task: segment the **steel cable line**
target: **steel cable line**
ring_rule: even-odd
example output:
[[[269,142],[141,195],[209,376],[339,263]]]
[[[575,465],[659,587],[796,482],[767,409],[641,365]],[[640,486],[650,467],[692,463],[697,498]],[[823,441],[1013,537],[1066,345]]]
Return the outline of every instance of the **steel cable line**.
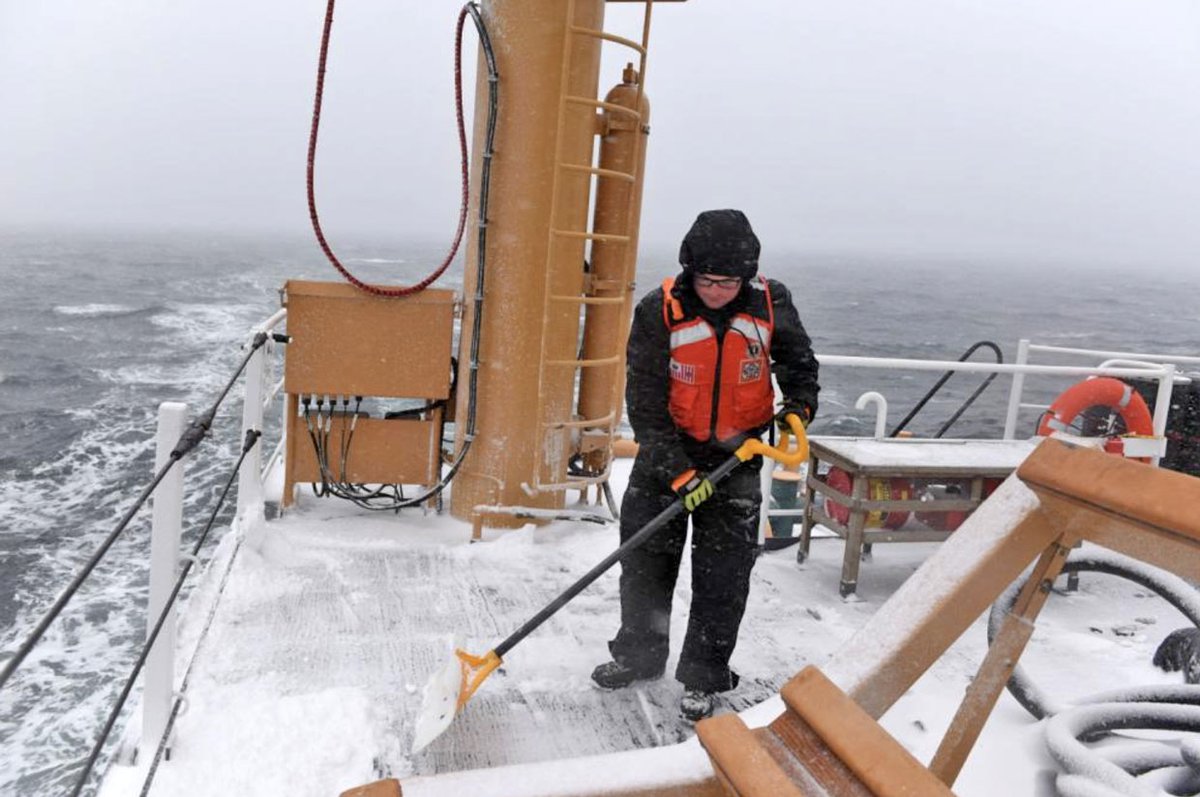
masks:
[[[261,432],[257,430],[248,430],[238,459],[228,478],[204,528],[199,535],[156,621],[115,703],[99,736],[91,749],[80,776],[71,792],[71,797],[77,797],[85,786],[98,758],[141,671],[169,615],[174,609],[174,604],[197,557],[212,528],[245,459],[261,437]],[[171,729],[167,728],[167,738]]]
[[[48,610],[36,626],[0,671],[0,690],[4,687],[18,668],[41,639],[50,625],[59,615],[106,554],[170,470],[206,436],[212,425],[217,410],[247,366],[251,357],[272,337],[278,341],[286,341],[286,335],[269,336],[266,332],[258,332],[253,339],[249,350],[210,408],[189,425],[170,454],[167,462],[154,476],[150,484],[145,487],[122,517],[114,530],[110,533]]]

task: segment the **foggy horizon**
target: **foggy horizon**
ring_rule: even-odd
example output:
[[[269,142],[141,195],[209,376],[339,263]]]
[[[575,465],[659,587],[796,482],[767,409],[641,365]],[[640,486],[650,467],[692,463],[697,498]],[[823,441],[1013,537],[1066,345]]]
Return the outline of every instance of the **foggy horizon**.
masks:
[[[670,255],[697,212],[710,207],[742,207],[764,243],[764,257],[810,254],[1176,267],[1195,272],[1200,230],[1191,220],[1200,198],[1200,5],[1174,0],[1145,4],[1119,0],[865,2],[852,6],[769,0],[738,10],[706,0],[656,6],[646,84],[652,111],[642,223],[642,257]],[[144,0],[0,6],[0,90],[8,110],[0,122],[0,227],[139,233],[311,236],[304,189],[305,153],[324,3],[184,2],[165,8]],[[369,2],[339,5],[333,31],[317,168],[317,203],[332,245],[376,237],[449,247],[458,211],[458,161],[451,82],[453,28],[459,3]],[[634,5],[608,4],[608,30],[634,39],[640,35],[640,13]],[[473,108],[475,36],[468,22],[464,50],[464,106]],[[624,54],[610,46],[601,71],[600,93],[619,80]]]

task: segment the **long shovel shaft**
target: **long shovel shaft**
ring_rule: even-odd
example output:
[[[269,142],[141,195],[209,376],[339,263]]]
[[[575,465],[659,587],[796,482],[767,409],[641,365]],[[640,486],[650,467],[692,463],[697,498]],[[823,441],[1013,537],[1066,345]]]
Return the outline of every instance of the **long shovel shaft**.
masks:
[[[569,587],[513,633],[494,648],[494,652],[501,658],[513,647],[520,642],[609,569],[626,554],[643,543],[684,510],[683,500],[679,499],[666,508],[636,533]],[[732,456],[707,475],[708,480],[715,485],[729,475],[742,461],[736,456]]]

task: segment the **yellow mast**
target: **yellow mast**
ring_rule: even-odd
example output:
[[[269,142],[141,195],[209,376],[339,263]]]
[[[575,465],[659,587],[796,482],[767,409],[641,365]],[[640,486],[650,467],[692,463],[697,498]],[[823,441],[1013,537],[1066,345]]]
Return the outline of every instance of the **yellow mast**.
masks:
[[[474,441],[452,485],[451,513],[462,519],[477,519],[477,507],[563,507],[566,487],[587,485],[568,476],[568,461],[603,423],[608,433],[617,418],[623,332],[628,316],[635,246],[636,216],[628,208],[640,199],[640,158],[626,156],[629,172],[593,166],[596,134],[614,129],[596,113],[622,114],[597,99],[602,39],[630,46],[644,56],[644,46],[603,32],[604,0],[491,0],[481,10],[490,34],[502,86],[496,128],[496,152],[492,159]],[[478,281],[478,207],[487,107],[487,74],[482,56],[478,76],[472,170],[472,202],[463,296],[473,297]],[[589,199],[594,186],[599,196],[615,180],[633,188],[623,191],[623,213],[606,201],[608,217],[624,217],[624,231],[588,230]],[[468,411],[469,337],[475,307],[465,300],[459,358],[456,447],[463,446]],[[605,350],[603,356],[580,355],[583,310],[594,312],[606,304],[617,310],[599,327],[608,341],[598,345],[594,333],[588,346]],[[580,401],[580,410],[599,413],[592,418],[577,416],[576,381],[596,367],[611,372],[601,388],[588,393],[604,399]],[[583,269],[589,240],[601,256],[605,245],[621,254],[602,256],[607,275],[599,283]],[[501,514],[486,514],[489,525],[517,525],[525,521]]]

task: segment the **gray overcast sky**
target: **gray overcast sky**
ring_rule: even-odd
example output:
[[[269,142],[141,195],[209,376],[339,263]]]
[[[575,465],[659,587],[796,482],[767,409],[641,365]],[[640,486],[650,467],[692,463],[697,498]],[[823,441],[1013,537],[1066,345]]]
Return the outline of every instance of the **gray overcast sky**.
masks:
[[[742,206],[771,248],[1054,257],[1192,267],[1200,257],[1200,38],[1200,0],[692,0],[655,7],[647,90],[654,105],[642,239],[651,247],[674,244],[700,208]],[[273,229],[305,234],[304,159],[324,0],[0,0],[0,223]],[[343,0],[338,4],[318,163],[320,207],[332,239],[371,230],[449,240],[457,211],[458,176],[451,89],[452,40],[458,0]],[[636,38],[635,4],[609,4],[609,29]],[[606,60],[601,91],[618,80],[623,54]]]

